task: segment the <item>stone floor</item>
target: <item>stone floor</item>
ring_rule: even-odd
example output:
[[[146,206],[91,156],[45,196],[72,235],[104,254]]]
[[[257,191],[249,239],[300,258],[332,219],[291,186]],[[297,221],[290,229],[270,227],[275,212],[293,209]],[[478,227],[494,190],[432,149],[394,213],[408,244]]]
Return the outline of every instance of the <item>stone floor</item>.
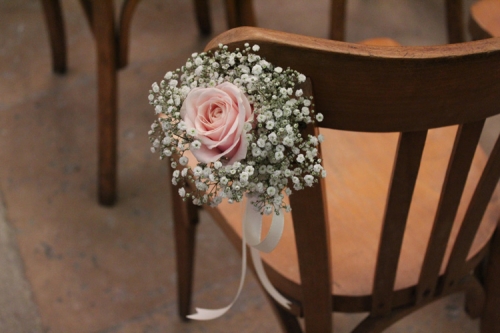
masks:
[[[176,315],[175,279],[169,183],[166,177],[166,166],[150,153],[147,132],[154,114],[147,102],[147,92],[151,83],[161,78],[165,71],[178,67],[190,53],[203,49],[210,38],[199,37],[193,15],[192,0],[143,0],[138,7],[132,27],[130,65],[119,74],[119,200],[114,208],[103,208],[96,203],[96,102],[95,51],[91,34],[77,0],[63,0],[69,48],[69,72],[63,76],[52,74],[48,40],[39,0],[0,0],[0,332],[10,333],[33,332],[60,333],[97,332],[101,333],[168,332],[279,332],[277,323],[254,279],[249,275],[242,295],[232,310],[222,318],[209,322],[182,322]],[[406,45],[442,44],[446,41],[443,0],[349,0],[347,39],[353,41],[379,36],[391,37]],[[240,260],[218,229],[205,216],[200,226],[194,304],[201,306],[222,306],[228,302],[237,288]],[[328,16],[328,0],[254,0],[259,26],[327,38]],[[386,332],[478,332],[478,322],[467,318],[462,309],[463,297],[453,296],[412,315],[391,328]],[[348,332],[364,315],[335,314],[335,332]],[[221,0],[213,0],[212,17],[215,35],[226,28]],[[482,141],[488,150],[490,142],[486,139]],[[497,121],[490,128],[499,128]]]

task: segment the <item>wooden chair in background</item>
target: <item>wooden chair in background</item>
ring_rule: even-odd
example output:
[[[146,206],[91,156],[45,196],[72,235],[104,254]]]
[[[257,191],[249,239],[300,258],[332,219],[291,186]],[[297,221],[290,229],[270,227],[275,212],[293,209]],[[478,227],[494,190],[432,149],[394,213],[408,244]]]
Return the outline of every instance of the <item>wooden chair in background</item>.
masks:
[[[500,139],[488,158],[478,144],[485,119],[500,112],[500,39],[431,47],[385,47],[360,45],[314,38],[255,28],[237,28],[222,34],[210,42],[206,49],[215,49],[220,42],[233,49],[247,43],[260,45],[260,54],[275,65],[293,68],[305,74],[311,81],[316,111],[325,115],[320,127],[307,129],[320,132],[326,137],[322,157],[328,177],[315,186],[290,195],[292,213],[286,215],[284,233],[279,245],[272,253],[263,255],[264,266],[273,285],[293,302],[291,312],[270,301],[285,332],[302,332],[297,317],[303,317],[306,333],[332,332],[332,311],[369,313],[353,332],[382,332],[385,328],[423,306],[452,293],[466,292],[466,311],[473,317],[481,317],[481,333],[500,332],[500,317],[496,316],[500,305],[500,233],[497,227],[500,210],[500,196],[495,190],[500,174]],[[179,198],[176,189],[172,189],[177,256],[179,313],[183,319],[190,311],[197,209]],[[205,207],[237,249],[241,248],[241,210],[224,202],[216,208]],[[473,272],[487,266],[482,279]]]
[[[124,0],[121,5],[121,9],[117,23],[115,20],[113,0],[79,0],[83,8],[96,41],[97,56],[98,96],[98,202],[104,205],[113,205],[116,199],[117,165],[117,71],[125,67],[128,62],[128,55],[130,28],[134,12],[140,0]],[[61,7],[59,0],[42,0],[52,53],[53,71],[63,75],[67,68],[67,58],[64,22]],[[229,28],[245,25],[255,25],[253,15],[248,13],[248,2],[241,2],[237,0],[226,0],[226,9]],[[210,13],[208,0],[194,0],[194,6],[199,30],[201,34],[207,35],[211,33]]]
[[[482,0],[473,4],[470,9],[469,31],[473,40],[477,40],[494,37],[500,37],[500,0]]]
[[[457,43],[466,41],[463,20],[463,7],[462,0],[444,0],[446,12],[446,25],[448,36],[448,43]],[[345,41],[346,12],[347,0],[331,0],[330,5],[330,30],[329,37],[333,40]]]

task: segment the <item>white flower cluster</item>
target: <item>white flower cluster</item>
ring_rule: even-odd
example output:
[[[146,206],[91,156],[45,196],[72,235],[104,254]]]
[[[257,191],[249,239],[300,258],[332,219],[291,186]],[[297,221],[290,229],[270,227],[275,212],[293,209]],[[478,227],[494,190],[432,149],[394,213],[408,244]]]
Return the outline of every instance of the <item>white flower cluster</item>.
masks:
[[[173,72],[167,72],[160,84],[154,83],[149,93],[149,100],[159,118],[152,125],[149,134],[153,152],[160,152],[160,159],[169,158],[173,169],[172,183],[179,186],[179,195],[185,198],[190,198],[196,205],[207,204],[217,206],[225,197],[231,202],[238,202],[242,200],[245,193],[253,196],[257,208],[264,214],[270,214],[273,210],[279,213],[280,208],[291,209],[284,202],[284,193],[288,195],[292,193],[290,187],[296,190],[312,185],[326,175],[318,155],[318,145],[322,140],[322,136],[315,137],[310,135],[304,139],[300,131],[307,124],[322,120],[323,116],[313,112],[312,97],[304,96],[302,90],[295,87],[306,80],[305,76],[294,70],[274,66],[253,52],[259,51],[259,46],[245,44],[245,48],[229,52],[227,46],[219,45],[219,49],[212,53],[194,53],[181,68]],[[183,155],[187,150],[200,148],[201,144],[194,129],[188,129],[180,114],[180,110],[186,97],[193,88],[199,87],[203,88],[214,87],[224,82],[230,82],[239,88],[247,97],[253,109],[254,115],[254,125],[245,129],[248,143],[246,158],[230,165],[223,159],[210,163],[198,163],[194,166],[188,165],[188,157]]]

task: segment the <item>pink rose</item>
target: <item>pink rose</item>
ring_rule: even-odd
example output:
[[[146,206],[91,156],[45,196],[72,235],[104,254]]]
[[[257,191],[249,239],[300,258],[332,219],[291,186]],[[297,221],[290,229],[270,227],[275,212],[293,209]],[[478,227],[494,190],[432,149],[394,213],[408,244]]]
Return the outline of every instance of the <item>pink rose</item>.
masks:
[[[253,110],[247,98],[240,89],[231,83],[225,82],[213,88],[195,88],[190,91],[185,100],[181,108],[180,114],[186,125],[187,129],[194,128],[197,132],[196,137],[202,144],[200,148],[191,150],[193,154],[199,162],[206,163],[214,162],[223,157],[229,159],[228,164],[232,164],[246,157],[248,143],[245,136],[244,123],[253,121]]]

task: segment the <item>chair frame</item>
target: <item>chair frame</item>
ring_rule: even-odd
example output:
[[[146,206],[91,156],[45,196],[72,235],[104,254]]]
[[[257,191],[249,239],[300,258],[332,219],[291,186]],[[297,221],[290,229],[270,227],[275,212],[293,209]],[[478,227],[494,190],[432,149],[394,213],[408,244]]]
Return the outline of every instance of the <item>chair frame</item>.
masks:
[[[316,111],[325,114],[321,127],[341,130],[371,132],[401,132],[386,208],[372,295],[354,298],[332,295],[330,270],[329,239],[318,235],[329,235],[323,182],[290,197],[299,263],[301,286],[282,278],[272,267],[265,265],[270,279],[281,292],[295,301],[290,312],[271,302],[285,332],[302,332],[296,316],[303,316],[306,332],[330,332],[332,328],[332,311],[369,311],[370,315],[352,332],[381,332],[397,320],[438,299],[455,292],[466,292],[467,312],[473,317],[482,316],[481,333],[497,332],[500,328],[500,321],[493,312],[500,307],[500,287],[493,277],[500,275],[499,230],[491,241],[471,258],[467,257],[479,225],[500,176],[500,139],[495,145],[470,203],[444,274],[439,271],[472,159],[486,118],[500,113],[498,106],[500,86],[500,39],[432,47],[378,47],[331,41],[256,28],[237,28],[222,34],[208,44],[206,50],[216,49],[220,42],[231,49],[242,48],[244,43],[258,44],[265,59],[284,68],[291,67],[307,75],[312,81]],[[459,124],[430,240],[418,282],[415,286],[395,291],[394,284],[404,230],[428,129]],[[174,219],[175,226],[194,239],[196,218],[185,219],[197,213],[177,200]],[[237,249],[242,241],[216,208],[205,207]],[[179,313],[182,318],[189,313],[190,295],[179,289]],[[472,272],[486,257],[488,265],[484,287]],[[179,272],[188,270],[192,276],[194,251],[177,263]],[[185,274],[178,278],[184,284],[192,284]],[[311,219],[309,211],[314,211],[318,218]],[[184,218],[179,217],[178,208],[183,211]],[[176,238],[178,245],[186,241]],[[182,245],[176,249],[182,253]]]
[[[98,106],[98,200],[101,205],[111,206],[115,203],[117,195],[117,99],[118,83],[117,72],[128,64],[130,29],[133,16],[140,0],[123,0],[117,23],[115,20],[113,0],[79,0],[92,32],[99,30],[99,34],[93,33],[96,42],[97,56]],[[52,53],[53,69],[55,73],[64,74],[67,70],[67,62],[66,39],[62,12],[59,0],[41,0],[49,33],[49,37]],[[226,0],[226,9],[229,27],[232,28],[243,25],[255,25],[255,18],[249,1]],[[207,35],[212,31],[208,0],[193,0],[198,25],[201,35]]]

